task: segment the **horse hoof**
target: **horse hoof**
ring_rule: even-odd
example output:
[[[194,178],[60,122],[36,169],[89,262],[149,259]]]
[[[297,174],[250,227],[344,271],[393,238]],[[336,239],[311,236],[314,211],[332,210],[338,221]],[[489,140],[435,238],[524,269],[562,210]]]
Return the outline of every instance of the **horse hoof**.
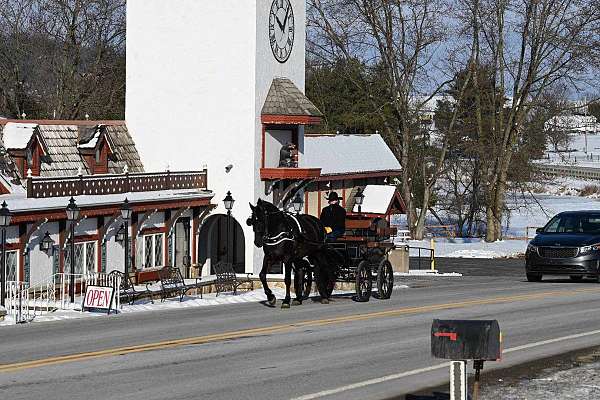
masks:
[[[293,300],[292,303],[293,306],[297,306],[302,305],[302,301],[297,300]]]
[[[286,302],[282,303],[281,308],[284,309],[288,309],[290,308],[290,304],[288,303],[284,303]]]
[[[329,304],[330,300],[329,302],[329,299],[324,298],[322,299],[321,300],[321,304]]]
[[[275,296],[273,296],[268,299],[268,301],[269,305],[273,306],[276,304],[276,300],[277,301]]]

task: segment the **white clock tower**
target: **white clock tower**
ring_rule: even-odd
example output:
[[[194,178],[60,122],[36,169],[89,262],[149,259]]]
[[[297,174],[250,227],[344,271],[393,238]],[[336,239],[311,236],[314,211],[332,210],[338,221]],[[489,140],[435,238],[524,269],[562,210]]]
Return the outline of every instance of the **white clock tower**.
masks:
[[[219,202],[230,190],[236,202],[231,213],[237,221],[224,240],[226,220],[215,215],[197,227],[199,260],[210,264],[220,259],[226,250],[238,269],[256,273],[263,254],[252,246],[253,233],[244,223],[250,212],[248,202],[271,197],[260,174],[266,167],[277,167],[281,144],[294,141],[302,155],[304,124],[313,122],[319,112],[303,97],[305,76],[305,0],[227,0],[209,1],[187,0],[127,0],[127,74],[126,119],[148,171],[164,170],[169,165],[172,170],[199,170],[208,167],[208,185]],[[224,214],[222,201],[213,214]]]

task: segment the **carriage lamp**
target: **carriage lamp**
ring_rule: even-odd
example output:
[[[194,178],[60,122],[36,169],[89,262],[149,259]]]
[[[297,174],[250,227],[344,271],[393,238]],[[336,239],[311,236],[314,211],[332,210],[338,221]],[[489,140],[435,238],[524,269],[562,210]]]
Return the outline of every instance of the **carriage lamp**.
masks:
[[[5,306],[6,288],[6,229],[10,224],[12,216],[6,202],[3,202],[0,211],[0,226],[2,230],[2,264],[0,274],[0,305]]]
[[[228,191],[226,196],[223,200],[224,206],[226,210],[230,213],[233,207],[235,201],[233,197],[232,196],[230,191]]]
[[[129,229],[128,225],[130,218],[131,220],[133,210],[127,198],[126,198],[120,208],[121,216],[123,220],[123,224],[117,234],[116,240],[119,241],[119,237],[120,235],[120,240],[124,247],[124,271],[125,277],[129,277],[128,265],[129,267],[129,251],[130,251],[128,247],[129,243]],[[125,281],[126,288],[128,284],[128,278]]]
[[[126,232],[124,224],[122,224],[117,232],[115,236],[115,241],[121,244],[122,246],[125,242],[125,232]]]
[[[361,188],[359,187],[355,196],[355,204],[358,205],[358,212],[361,213],[361,207],[363,203],[364,197],[365,197]]]
[[[75,228],[76,222],[79,217],[80,213],[80,209],[77,205],[74,198],[72,196],[66,209],[66,213],[67,219],[70,223],[70,281],[69,288],[70,302],[73,303],[75,302]]]
[[[48,254],[52,248],[55,242],[51,237],[48,231],[47,231],[44,236],[40,243],[40,250]]]
[[[304,202],[299,192],[298,192],[292,202],[292,205],[296,213],[299,214],[303,208]]]
[[[131,216],[133,211],[131,206],[127,198],[126,198],[120,208],[121,215],[123,220],[127,220],[131,219]]]

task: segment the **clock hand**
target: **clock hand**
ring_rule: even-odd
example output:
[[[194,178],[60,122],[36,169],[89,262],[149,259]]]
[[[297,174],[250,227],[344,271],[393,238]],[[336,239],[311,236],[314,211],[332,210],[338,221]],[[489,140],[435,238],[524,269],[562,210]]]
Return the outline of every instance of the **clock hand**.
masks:
[[[275,16],[277,23],[281,30],[283,32],[285,28],[285,23],[282,24],[277,15],[275,15]]]
[[[288,17],[289,17],[289,13],[291,6],[292,5],[288,3],[288,7],[286,11],[285,19],[284,19],[282,31],[284,29],[287,23]]]

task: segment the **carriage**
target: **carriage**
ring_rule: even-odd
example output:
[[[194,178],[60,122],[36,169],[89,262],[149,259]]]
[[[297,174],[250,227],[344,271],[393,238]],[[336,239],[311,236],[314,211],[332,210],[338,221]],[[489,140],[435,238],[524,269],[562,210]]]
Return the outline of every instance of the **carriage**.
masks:
[[[330,295],[333,291],[337,282],[354,284],[356,293],[355,300],[363,302],[369,301],[375,284],[376,290],[376,297],[380,299],[389,299],[393,289],[393,269],[388,257],[389,252],[395,247],[391,238],[394,234],[396,228],[391,228],[386,220],[382,218],[368,218],[358,215],[346,219],[346,230],[344,235],[340,237],[334,242],[329,243],[330,248],[338,254],[344,261],[339,267],[336,275],[327,288]],[[303,298],[308,298],[312,288],[313,274],[319,273],[307,263],[303,267],[298,269],[296,278],[301,280],[300,284],[303,291]]]

